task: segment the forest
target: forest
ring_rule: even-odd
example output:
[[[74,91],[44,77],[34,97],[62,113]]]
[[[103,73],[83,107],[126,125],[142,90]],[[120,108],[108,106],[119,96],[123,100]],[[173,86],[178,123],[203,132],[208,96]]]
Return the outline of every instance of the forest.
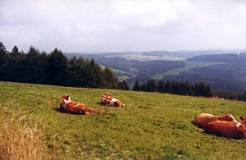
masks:
[[[172,81],[172,82],[168,80],[166,82],[162,80],[161,80],[157,82],[153,79],[150,79],[145,83],[140,84],[137,80],[136,80],[134,84],[133,89],[135,91],[157,92],[163,93],[167,93],[181,95],[197,96],[208,97],[212,97],[213,95],[213,93],[209,85],[207,85],[205,81],[201,81],[194,84],[194,85],[188,82],[184,82]]]
[[[21,52],[20,53],[16,45],[11,52],[8,52],[2,42],[0,42],[0,80],[5,81],[40,84],[47,84],[65,86],[79,87],[96,88],[103,88],[124,89],[129,90],[127,83],[125,81],[119,82],[117,78],[109,67],[105,67],[104,69],[92,59],[90,60],[86,60],[81,57],[73,57],[69,59],[62,53],[62,51],[55,48],[51,53],[41,52],[37,49],[31,46],[27,53]]]
[[[246,53],[243,52],[239,54],[229,54],[207,55],[202,55],[189,58],[185,61],[196,61],[203,62],[201,61],[216,62],[221,62],[220,64],[201,67],[199,67],[183,72],[178,75],[173,75],[163,76],[163,80],[187,81],[194,83],[200,80],[204,80],[205,81],[209,84],[213,91],[220,92],[218,91],[241,92],[245,92],[246,90],[246,70],[245,72],[246,64]]]

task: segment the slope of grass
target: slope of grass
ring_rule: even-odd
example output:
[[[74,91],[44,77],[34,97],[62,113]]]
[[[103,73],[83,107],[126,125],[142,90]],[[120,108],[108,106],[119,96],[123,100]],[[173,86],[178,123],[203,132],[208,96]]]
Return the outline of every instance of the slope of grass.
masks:
[[[44,85],[27,84],[0,82],[0,97],[1,95],[0,107],[11,110],[18,111],[19,116],[25,116],[31,119],[39,118],[43,119],[45,126],[43,132],[46,138],[45,143],[48,149],[46,159],[141,159],[178,159],[182,158],[187,159],[246,159],[244,152],[246,140],[237,140],[224,138],[206,134],[191,123],[195,115],[205,112],[217,115],[222,115],[228,112],[234,115],[237,120],[240,114],[246,116],[245,109],[245,103],[241,102],[223,100],[183,96],[155,93],[100,89],[75,88]],[[59,112],[58,108],[63,94],[69,94],[72,100],[81,102],[87,105],[88,108],[101,111],[101,115],[92,115],[88,116],[67,114]],[[121,108],[107,107],[99,104],[101,95],[105,92],[111,92],[113,96],[120,99],[126,106]]]

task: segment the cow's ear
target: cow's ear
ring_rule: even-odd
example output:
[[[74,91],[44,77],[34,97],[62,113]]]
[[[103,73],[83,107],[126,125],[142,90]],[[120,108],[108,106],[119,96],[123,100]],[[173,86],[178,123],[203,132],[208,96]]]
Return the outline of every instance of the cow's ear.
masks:
[[[246,119],[242,116],[240,116],[240,119],[242,120]]]

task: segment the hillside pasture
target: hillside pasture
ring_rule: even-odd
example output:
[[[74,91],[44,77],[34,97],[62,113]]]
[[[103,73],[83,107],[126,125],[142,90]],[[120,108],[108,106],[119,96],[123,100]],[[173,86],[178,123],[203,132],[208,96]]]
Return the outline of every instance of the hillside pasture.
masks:
[[[175,56],[170,54],[170,55],[165,54],[161,55],[148,55],[144,54],[141,52],[130,52],[132,53],[116,54],[118,53],[114,54],[104,54],[104,56],[109,58],[112,57],[117,57],[115,56],[125,58],[129,60],[136,60],[143,61],[160,60],[170,60],[177,61],[182,60],[182,61],[186,59],[183,57]]]
[[[181,73],[182,72],[187,71],[194,68],[200,67],[211,66],[209,65],[224,64],[221,62],[199,62],[185,61],[185,66],[180,68],[173,69],[166,72],[151,76],[154,79],[162,79],[163,76],[170,75],[177,75]]]
[[[240,115],[246,116],[245,107],[245,102],[230,101],[221,99],[181,96],[166,94],[128,91],[103,89],[73,88],[47,85],[25,84],[4,82],[0,82],[0,93],[1,97],[0,106],[7,112],[1,112],[0,114],[11,117],[12,111],[22,116],[25,116],[30,119],[42,119],[45,126],[43,130],[45,137],[45,142],[48,151],[45,155],[45,159],[140,159],[246,159],[245,150],[246,140],[234,140],[207,134],[192,123],[194,116],[204,112],[216,115],[223,115],[227,112],[233,114],[238,121]],[[84,103],[89,108],[100,112],[99,114],[86,116],[69,114],[60,112],[58,108],[63,94],[69,94],[72,101],[76,101]],[[102,106],[100,102],[101,95],[106,92],[110,92],[112,96],[121,100],[127,106],[119,108]],[[2,138],[7,135],[1,135],[0,142]]]

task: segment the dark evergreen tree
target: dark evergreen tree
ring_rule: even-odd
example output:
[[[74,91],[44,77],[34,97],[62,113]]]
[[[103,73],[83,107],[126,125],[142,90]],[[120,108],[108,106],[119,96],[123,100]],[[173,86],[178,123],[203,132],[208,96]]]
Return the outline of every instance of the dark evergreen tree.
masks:
[[[177,94],[178,92],[178,82],[174,81],[173,80],[170,86],[169,93],[173,94]]]
[[[140,91],[140,85],[138,81],[139,80],[136,80],[133,86],[133,91]]]
[[[78,58],[78,60],[75,56],[70,59],[67,67],[68,67],[69,76],[67,84],[68,86],[79,87],[85,87],[86,82],[84,81],[86,81],[85,74],[85,68],[86,64],[85,60],[81,57]]]
[[[49,56],[48,54],[48,68],[47,81],[49,84],[60,85],[67,85],[68,75],[69,75],[67,69],[68,63],[68,59],[64,56],[62,52],[56,48],[51,52]]]
[[[129,87],[126,81],[124,80],[121,82],[119,82],[120,89],[125,90],[129,90]]]
[[[140,91],[147,91],[147,85],[144,83],[140,85]]]
[[[149,79],[147,82],[146,87],[146,91],[151,92],[156,92],[157,91],[157,87],[156,83],[154,79]]]
[[[110,88],[117,88],[118,79],[116,78],[112,70],[107,66],[103,69],[103,73],[104,79],[105,79],[107,84],[106,86],[108,86]]]
[[[17,46],[13,46],[15,47],[13,48],[11,54],[14,56],[18,57],[19,55],[19,51]]]
[[[106,81],[105,81],[102,69],[100,65],[94,62],[94,59],[92,59],[94,63],[92,73],[93,74],[92,78],[95,82],[95,83],[94,87],[97,88],[99,87],[100,88],[104,87],[106,85]],[[114,80],[112,83],[111,81],[112,87],[113,88],[118,85],[117,84],[118,81],[114,79]],[[116,81],[116,85],[115,83]]]
[[[8,71],[8,81],[21,82],[23,82],[23,78],[25,77],[24,72],[25,74],[25,68],[23,67],[27,65],[24,64],[25,54],[19,52],[17,47],[15,46],[9,54],[9,59],[7,71]]]
[[[195,96],[211,97],[212,97],[212,92],[210,88],[206,83],[205,81],[200,81],[199,83],[195,83]]]
[[[171,91],[171,83],[168,79],[165,85],[165,89],[164,92],[166,93],[170,93]]]
[[[2,42],[0,42],[0,80],[7,80],[8,72],[7,70],[8,66],[8,50],[7,52],[6,48]]]
[[[213,96],[212,91],[209,85],[206,84],[206,97],[212,97]],[[236,98],[235,97],[235,99],[236,99]]]
[[[165,82],[162,80],[161,79],[158,83],[157,88],[158,92],[163,93],[165,92]]]
[[[186,82],[185,84],[186,88],[186,94],[190,96],[194,96],[195,95],[194,90],[194,88],[192,84],[187,81]]]
[[[246,101],[246,92],[244,92],[241,94],[242,100],[241,98],[242,101]]]
[[[87,61],[87,65],[85,67],[85,74],[86,80],[87,84],[86,82],[86,87],[95,88],[103,87],[105,86],[105,82],[103,76],[101,68],[97,63],[96,64],[92,58],[90,62]]]
[[[30,83],[39,83],[40,79],[45,77],[41,77],[39,76],[43,75],[40,70],[42,70],[39,65],[39,57],[40,53],[38,49],[35,49],[35,48],[31,46],[28,52],[24,61],[25,66],[24,73],[22,78],[23,82]]]
[[[2,42],[0,42],[0,56],[3,56],[4,54],[4,56],[8,54],[8,50],[7,52],[6,48]]]

